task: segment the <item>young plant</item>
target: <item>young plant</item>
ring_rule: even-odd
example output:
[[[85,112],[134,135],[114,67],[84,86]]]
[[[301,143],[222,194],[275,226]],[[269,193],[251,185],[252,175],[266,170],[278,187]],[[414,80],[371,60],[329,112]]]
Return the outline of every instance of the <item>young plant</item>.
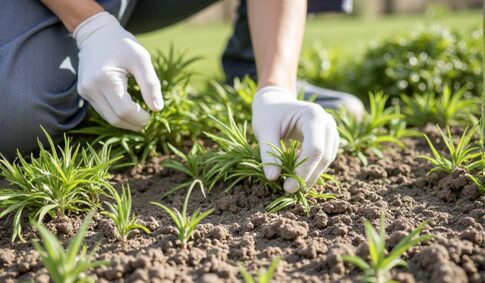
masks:
[[[38,242],[34,241],[34,246],[40,255],[40,259],[46,268],[52,281],[56,283],[95,282],[85,274],[90,270],[97,267],[111,264],[107,261],[93,261],[94,253],[96,252],[96,248],[87,253],[88,246],[82,244],[94,213],[89,213],[85,220],[74,237],[70,242],[68,248],[64,249],[61,243],[57,240],[55,236],[39,223],[33,223],[39,234],[42,239],[42,246]]]
[[[434,92],[428,92],[421,95],[414,95],[412,96],[402,95],[401,99],[404,105],[403,112],[406,120],[408,124],[421,127],[431,122],[441,126],[460,125],[465,125],[476,124],[478,120],[475,116],[479,113],[477,105],[479,105],[477,97],[465,97],[467,89],[463,88],[453,94],[449,86],[445,86],[441,95],[437,97]]]
[[[270,283],[272,279],[274,273],[277,269],[281,259],[278,257],[274,259],[273,259],[268,269],[266,270],[262,269],[258,272],[257,277],[256,279],[252,277],[252,275],[243,267],[241,265],[239,269],[245,283]]]
[[[274,213],[295,205],[300,204],[307,214],[310,210],[310,206],[308,202],[308,198],[323,199],[334,199],[336,198],[334,194],[319,193],[314,187],[307,187],[305,181],[300,178],[295,172],[296,168],[298,167],[306,161],[305,159],[298,162],[298,148],[299,144],[295,141],[291,141],[288,147],[283,143],[280,144],[281,148],[272,145],[274,151],[271,153],[280,163],[272,163],[272,165],[278,166],[283,170],[281,175],[284,181],[288,178],[292,178],[298,181],[300,188],[296,193],[290,194],[285,194],[272,201],[266,208],[269,213]],[[327,181],[331,181],[338,184],[337,178],[327,174],[322,174],[317,181],[317,184],[323,184]]]
[[[205,194],[203,189],[203,185],[200,180],[194,180],[192,184],[189,188],[183,204],[181,213],[176,209],[172,209],[160,203],[154,202],[150,203],[161,208],[170,216],[176,227],[178,232],[178,239],[182,247],[186,248],[188,242],[192,236],[197,226],[200,222],[214,211],[214,209],[210,209],[206,211],[202,212],[198,209],[189,217],[187,215],[187,209],[190,196],[193,189],[198,183],[205,198]]]
[[[391,252],[387,253],[385,239],[386,235],[385,228],[385,220],[384,213],[382,213],[380,219],[380,228],[378,233],[376,230],[368,220],[365,220],[364,225],[367,238],[370,258],[370,262],[366,262],[363,258],[353,255],[349,255],[343,256],[343,260],[353,264],[365,272],[361,282],[372,283],[379,283],[394,282],[391,278],[390,271],[394,268],[399,266],[403,267],[407,267],[407,263],[402,259],[400,257],[410,248],[424,241],[430,240],[433,236],[429,234],[420,236],[420,234],[426,223],[422,223],[414,230],[405,237],[401,239]]]
[[[302,180],[294,173],[296,168],[303,162],[297,162],[298,142],[291,142],[289,146],[281,145],[281,149],[272,144],[275,149],[274,157],[281,162],[272,164],[282,168],[282,177],[276,181],[270,181],[265,177],[263,169],[265,164],[261,162],[259,147],[254,143],[249,142],[246,134],[247,124],[245,123],[241,126],[236,123],[232,115],[232,111],[228,108],[228,112],[229,126],[212,116],[221,134],[218,135],[206,133],[220,148],[219,152],[213,154],[207,161],[209,168],[207,175],[210,181],[209,189],[219,182],[224,182],[228,183],[225,190],[229,190],[239,183],[244,180],[248,180],[253,183],[261,184],[271,189],[275,192],[283,193],[282,183],[287,178],[294,178],[300,182],[301,188],[297,193],[281,196],[271,203],[267,208],[271,212],[276,212],[293,205],[297,204],[301,204],[306,211],[309,211],[309,206],[307,198],[311,197],[324,199],[334,197],[333,195],[319,193],[313,188],[307,188]],[[318,182],[322,184],[325,179],[332,179],[329,175],[323,174]]]
[[[168,146],[172,152],[174,152],[182,161],[182,162],[172,159],[165,160],[163,163],[163,166],[183,173],[190,177],[193,179],[175,186],[161,197],[164,198],[167,196],[180,189],[188,187],[196,180],[200,180],[203,187],[205,188],[208,183],[207,176],[207,167],[205,163],[208,154],[203,147],[203,146],[195,142],[188,154],[186,154],[176,148],[169,143]]]
[[[482,158],[482,154],[479,146],[474,144],[472,141],[474,135],[477,127],[475,126],[469,132],[467,128],[465,130],[456,145],[448,127],[446,135],[438,126],[442,139],[446,146],[447,150],[447,156],[440,153],[435,147],[427,135],[423,134],[431,150],[433,156],[429,156],[423,155],[418,157],[428,160],[434,167],[430,171],[430,172],[440,171],[450,173],[459,167],[462,167],[468,171],[472,171],[483,163],[481,160]]]
[[[64,147],[56,147],[50,136],[44,131],[51,150],[46,150],[39,140],[40,151],[37,157],[32,154],[29,162],[18,152],[17,161],[12,163],[2,157],[0,161],[0,174],[11,184],[10,188],[0,189],[0,219],[10,213],[14,213],[12,242],[19,238],[22,242],[22,216],[27,215],[34,223],[41,223],[47,214],[52,218],[62,217],[71,213],[85,212],[99,206],[99,195],[112,188],[109,181],[110,175],[108,171],[111,165],[117,159],[110,159],[110,148],[104,145],[99,153],[90,146],[83,148],[79,145],[71,146],[71,140],[64,136]]]
[[[373,151],[378,157],[383,158],[382,148],[382,144],[388,142],[396,144],[403,147],[403,143],[396,137],[391,135],[387,128],[390,122],[396,119],[400,119],[401,115],[394,112],[392,108],[386,108],[386,103],[389,98],[381,93],[369,93],[370,112],[366,112],[360,120],[350,113],[342,109],[338,112],[334,111],[334,116],[337,121],[339,131],[342,142],[342,150],[353,155],[357,156],[364,165],[369,164],[366,155],[368,151]]]
[[[115,226],[119,240],[126,241],[130,234],[136,229],[141,230],[146,233],[150,235],[150,230],[144,226],[136,223],[136,217],[131,214],[132,206],[131,192],[129,186],[122,186],[122,192],[121,196],[113,187],[110,191],[112,199],[116,202],[113,203],[104,201],[109,210],[101,212],[105,215],[110,218],[113,222]]]
[[[134,164],[143,163],[152,155],[158,152],[170,152],[166,145],[170,143],[177,145],[181,144],[184,140],[194,140],[202,131],[203,124],[199,123],[198,109],[189,92],[188,83],[193,73],[186,69],[199,58],[186,58],[184,54],[176,54],[171,48],[168,55],[158,53],[153,62],[157,75],[160,79],[165,106],[163,110],[158,112],[152,112],[150,120],[141,132],[135,132],[114,127],[109,124],[93,111],[89,114],[91,125],[72,132],[79,134],[95,136],[93,144],[103,141],[107,144],[111,145],[115,154],[122,154],[130,158]],[[134,100],[146,110],[150,112],[143,100],[140,89],[133,80],[129,80],[129,92]]]

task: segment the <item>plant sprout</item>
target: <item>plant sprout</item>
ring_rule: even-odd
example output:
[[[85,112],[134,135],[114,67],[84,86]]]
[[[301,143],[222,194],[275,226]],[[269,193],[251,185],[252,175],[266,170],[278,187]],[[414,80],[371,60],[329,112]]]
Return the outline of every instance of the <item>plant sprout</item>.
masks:
[[[136,219],[134,215],[131,214],[132,207],[132,203],[131,192],[129,186],[122,186],[122,194],[120,195],[114,188],[110,190],[112,199],[114,199],[115,203],[104,202],[109,210],[101,212],[105,215],[110,218],[113,222],[115,226],[117,233],[118,237],[124,242],[134,230],[138,229],[150,235],[150,230],[144,226],[136,223]]]
[[[389,98],[381,93],[369,93],[370,112],[366,112],[360,120],[350,113],[343,109],[334,115],[338,125],[338,129],[341,138],[343,151],[351,154],[357,156],[364,165],[368,164],[366,153],[370,151],[374,152],[379,158],[383,157],[382,149],[382,144],[388,142],[396,144],[403,147],[403,143],[396,137],[391,135],[386,128],[391,121],[402,118],[400,114],[394,113],[392,108],[386,108],[386,103]]]
[[[207,175],[207,167],[205,163],[207,157],[207,153],[203,147],[203,146],[196,142],[192,147],[187,155],[170,144],[168,146],[172,152],[174,152],[178,157],[182,159],[182,162],[171,159],[166,160],[163,162],[163,166],[183,173],[190,177],[193,179],[175,186],[161,197],[164,198],[167,196],[180,189],[188,187],[192,184],[194,180],[200,180],[205,189],[205,187],[208,182],[206,175]]]
[[[47,214],[52,218],[62,217],[68,214],[88,211],[95,207],[99,207],[99,195],[112,188],[108,180],[110,176],[108,172],[110,165],[118,159],[110,159],[110,148],[104,145],[99,153],[90,146],[83,148],[79,145],[71,147],[71,140],[64,136],[64,147],[56,147],[50,136],[44,131],[51,150],[46,150],[39,140],[40,151],[37,158],[32,154],[29,162],[18,152],[17,161],[12,163],[3,157],[0,160],[0,173],[10,184],[11,188],[0,189],[0,219],[10,213],[15,213],[13,223],[12,243],[18,238],[23,242],[21,221],[24,214],[35,223],[41,223]]]
[[[273,259],[268,269],[266,270],[262,269],[258,272],[257,277],[255,280],[251,275],[244,267],[240,266],[239,270],[243,278],[245,283],[270,283],[272,279],[274,273],[278,267],[279,264],[281,259],[278,257],[274,259]]]
[[[160,203],[154,202],[150,203],[161,208],[170,216],[176,227],[178,232],[178,239],[180,243],[183,248],[187,248],[187,244],[194,232],[197,226],[200,222],[214,211],[214,209],[210,209],[206,211],[202,212],[198,209],[189,217],[187,215],[187,209],[190,196],[193,189],[198,183],[205,198],[205,194],[203,189],[203,185],[200,180],[195,180],[189,188],[183,204],[181,213],[176,209],[172,209]]]
[[[391,278],[390,271],[394,268],[399,266],[403,267],[407,267],[407,264],[401,257],[408,249],[420,243],[428,240],[432,238],[430,234],[419,236],[426,223],[422,223],[414,230],[405,237],[400,240],[390,253],[387,253],[385,239],[386,235],[385,228],[385,220],[384,213],[381,212],[379,233],[376,230],[368,220],[364,220],[364,226],[367,238],[370,258],[370,262],[366,262],[363,258],[353,255],[349,255],[343,256],[343,260],[353,264],[361,269],[365,273],[361,281],[368,283],[379,283],[394,282]]]
[[[210,182],[209,190],[218,182],[227,182],[226,190],[229,190],[242,181],[247,179],[251,182],[261,184],[271,189],[275,192],[283,193],[282,182],[287,178],[293,178],[300,182],[300,190],[296,193],[281,196],[271,203],[266,209],[271,212],[276,212],[293,205],[301,204],[306,211],[309,211],[309,206],[307,198],[311,197],[323,199],[335,197],[330,194],[325,194],[319,193],[313,188],[307,188],[305,184],[295,173],[295,169],[304,161],[298,163],[298,142],[292,141],[288,147],[281,143],[281,149],[273,145],[274,151],[274,157],[280,162],[271,164],[282,167],[282,174],[280,180],[272,181],[267,180],[264,174],[263,168],[265,164],[261,162],[260,153],[258,146],[248,142],[247,133],[247,122],[241,126],[236,123],[232,115],[232,111],[228,108],[229,126],[212,116],[221,134],[218,135],[206,133],[219,147],[220,151],[212,155],[207,161],[209,168],[207,175]],[[324,180],[329,179],[336,182],[336,179],[324,173],[318,180],[318,184],[323,184]]]
[[[94,213],[89,213],[83,223],[74,237],[70,242],[66,250],[58,240],[55,236],[39,223],[33,223],[39,234],[42,239],[42,245],[35,241],[33,243],[40,256],[40,259],[46,268],[52,281],[56,283],[95,282],[87,276],[85,272],[97,267],[111,264],[107,261],[93,261],[94,253],[96,252],[96,248],[87,253],[88,245],[82,245],[90,223]]]
[[[92,110],[90,114],[90,126],[72,131],[73,133],[96,136],[92,144],[102,141],[112,146],[114,154],[121,154],[129,157],[134,164],[143,163],[152,155],[158,152],[168,152],[167,143],[178,145],[185,140],[194,140],[203,130],[203,124],[198,122],[199,117],[194,111],[196,105],[189,93],[187,85],[189,80],[193,73],[186,69],[199,58],[186,58],[184,54],[178,54],[171,48],[167,56],[161,53],[154,57],[154,68],[160,80],[165,106],[163,110],[158,112],[152,112],[150,120],[141,132],[134,132],[113,127]],[[149,111],[142,98],[140,88],[136,85],[134,80],[129,80],[129,91],[133,99],[145,109]]]
[[[423,134],[430,147],[433,157],[423,155],[418,157],[428,160],[434,167],[430,171],[430,172],[440,171],[450,173],[460,166],[464,168],[468,171],[470,171],[478,167],[482,163],[482,154],[479,146],[472,143],[472,139],[475,133],[477,127],[475,126],[469,132],[466,128],[456,145],[454,141],[449,128],[447,130],[447,135],[438,127],[442,137],[442,139],[446,146],[448,156],[441,154],[435,147],[427,135]]]

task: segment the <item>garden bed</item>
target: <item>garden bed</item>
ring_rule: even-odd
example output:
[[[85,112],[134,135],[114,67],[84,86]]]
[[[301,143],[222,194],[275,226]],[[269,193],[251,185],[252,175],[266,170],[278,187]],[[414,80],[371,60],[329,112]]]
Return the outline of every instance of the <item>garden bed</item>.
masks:
[[[474,184],[458,170],[450,176],[437,172],[427,175],[430,165],[427,161],[416,157],[421,154],[431,154],[423,138],[406,138],[407,150],[389,145],[382,160],[369,156],[369,166],[363,167],[357,158],[341,154],[328,171],[339,179],[341,185],[326,184],[324,190],[336,193],[336,200],[317,200],[308,215],[299,207],[272,214],[266,213],[265,206],[277,196],[261,186],[238,185],[231,191],[225,194],[223,185],[219,185],[204,198],[199,191],[194,191],[189,207],[189,212],[200,207],[202,211],[212,207],[216,210],[199,225],[187,249],[180,248],[176,243],[175,229],[170,219],[163,211],[148,202],[160,200],[160,196],[175,185],[188,180],[184,175],[159,166],[161,158],[151,160],[147,165],[115,174],[114,178],[118,184],[129,182],[133,197],[133,206],[140,223],[145,224],[152,232],[151,236],[141,233],[135,234],[125,242],[116,241],[113,224],[103,215],[96,215],[85,241],[91,247],[100,246],[95,258],[112,260],[111,266],[99,267],[90,272],[97,282],[238,282],[242,279],[238,267],[243,266],[253,274],[260,268],[267,268],[274,257],[282,258],[273,278],[275,282],[357,282],[363,272],[342,260],[343,255],[356,254],[366,259],[368,253],[363,224],[364,217],[377,226],[381,211],[386,213],[388,251],[422,221],[428,221],[423,233],[431,233],[434,239],[411,248],[403,257],[410,267],[394,269],[392,277],[401,282],[485,282],[484,254],[485,232],[485,197],[479,195]],[[21,282],[25,281],[48,282],[49,278],[31,243],[10,243],[12,216],[0,220],[0,282]],[[47,222],[46,226],[66,243],[74,234],[82,221],[83,217],[72,218]],[[164,205],[180,208],[186,191],[180,191],[165,198]],[[35,237],[30,227],[24,231],[24,238],[29,240]],[[436,134],[426,129],[432,139]]]

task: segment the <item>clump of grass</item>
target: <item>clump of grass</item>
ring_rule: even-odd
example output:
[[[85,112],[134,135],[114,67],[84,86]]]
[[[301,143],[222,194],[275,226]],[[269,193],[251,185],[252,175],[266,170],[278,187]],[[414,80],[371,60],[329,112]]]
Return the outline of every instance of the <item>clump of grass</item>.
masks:
[[[349,255],[343,256],[343,260],[353,264],[362,270],[364,274],[361,282],[372,283],[381,283],[392,282],[390,273],[393,268],[401,266],[402,267],[407,267],[407,264],[401,257],[408,249],[420,243],[429,240],[433,236],[429,234],[420,236],[420,234],[426,223],[422,223],[414,230],[405,237],[401,239],[389,254],[386,249],[385,236],[386,238],[385,225],[385,220],[384,213],[382,213],[380,219],[380,228],[378,233],[376,230],[368,220],[365,220],[364,225],[367,238],[370,258],[370,262],[366,262],[363,258],[353,255]]]
[[[179,150],[175,147],[169,144],[168,145],[171,151],[175,153],[182,161],[178,161],[173,159],[168,159],[163,162],[163,166],[183,173],[190,177],[192,180],[182,183],[174,187],[162,196],[163,199],[170,194],[180,189],[188,187],[196,180],[200,180],[201,184],[205,188],[208,183],[207,176],[207,167],[205,162],[208,157],[208,154],[202,145],[198,143],[194,143],[190,151],[186,154]]]
[[[58,283],[93,282],[86,274],[87,271],[97,267],[111,264],[107,261],[93,261],[94,253],[96,252],[96,248],[87,253],[88,246],[82,244],[94,213],[90,213],[80,227],[77,233],[71,241],[67,249],[64,249],[61,243],[57,240],[55,236],[39,223],[33,223],[39,234],[42,239],[42,245],[37,242],[33,243],[40,256],[40,259],[46,268],[52,281]]]
[[[288,147],[281,143],[281,149],[272,144],[275,149],[274,157],[280,162],[271,165],[281,166],[282,172],[281,179],[274,181],[267,180],[264,174],[263,168],[265,164],[261,161],[259,149],[257,145],[249,142],[247,136],[247,122],[242,125],[238,125],[234,119],[231,110],[228,108],[228,115],[229,123],[228,125],[214,117],[211,117],[215,122],[220,133],[216,135],[217,134],[205,133],[218,145],[220,150],[212,155],[207,161],[209,169],[207,175],[210,181],[209,190],[216,184],[222,182],[226,183],[226,190],[229,190],[244,180],[248,180],[252,183],[258,183],[280,193],[284,192],[282,185],[286,178],[293,178],[300,182],[300,190],[293,194],[286,194],[278,198],[267,207],[268,211],[272,212],[276,212],[296,204],[302,205],[305,211],[309,211],[309,204],[307,200],[310,197],[323,199],[335,197],[330,194],[323,194],[318,192],[313,188],[307,188],[304,181],[295,174],[295,170],[304,160],[298,163],[298,143],[293,140]],[[323,174],[318,181],[321,185],[327,179],[336,180],[328,175]]]
[[[425,133],[424,136],[431,150],[433,156],[422,155],[420,157],[430,162],[434,166],[429,172],[441,171],[449,174],[459,167],[463,167],[466,171],[472,171],[480,166],[483,162],[481,161],[482,155],[480,147],[472,142],[472,139],[475,133],[477,127],[475,126],[469,131],[465,129],[457,144],[454,140],[448,127],[446,135],[438,126],[442,139],[446,146],[447,150],[447,156],[439,152]]]
[[[366,112],[360,120],[346,110],[342,109],[334,115],[338,125],[338,129],[342,143],[341,149],[345,152],[357,156],[364,165],[369,164],[366,155],[370,151],[376,154],[379,158],[383,158],[382,147],[383,143],[393,143],[403,147],[403,143],[397,137],[390,134],[387,128],[390,122],[396,119],[400,119],[402,116],[391,108],[386,108],[386,104],[388,97],[379,92],[375,94],[369,93],[369,100],[370,112]]]
[[[262,269],[258,272],[257,277],[256,279],[251,276],[251,274],[243,267],[241,265],[239,269],[245,283],[270,283],[274,274],[274,273],[277,269],[281,259],[278,256],[277,258],[273,259],[270,265],[267,270]]]
[[[41,223],[47,214],[52,218],[61,217],[69,214],[88,211],[95,207],[99,207],[99,195],[112,188],[109,180],[110,176],[108,172],[110,165],[119,158],[111,159],[109,147],[105,146],[98,152],[90,146],[83,148],[79,144],[75,146],[71,145],[71,140],[64,135],[64,147],[56,147],[50,136],[44,131],[51,150],[45,149],[39,140],[40,151],[38,156],[31,155],[29,162],[18,152],[17,160],[12,163],[2,157],[0,161],[0,174],[11,184],[10,188],[0,189],[0,219],[10,213],[14,213],[12,242],[19,238],[22,242],[22,216],[27,215],[34,223]]]
[[[189,217],[187,215],[187,209],[190,196],[193,189],[196,185],[199,185],[204,196],[205,197],[203,186],[200,180],[195,180],[189,188],[184,201],[182,208],[182,212],[180,212],[176,209],[172,209],[160,203],[154,202],[150,203],[163,209],[170,217],[174,223],[177,229],[178,233],[178,239],[182,247],[186,248],[188,242],[192,236],[197,226],[200,222],[214,211],[214,209],[210,209],[206,211],[202,212],[198,209]]]
[[[154,58],[153,65],[160,80],[165,107],[162,111],[152,112],[150,120],[141,132],[134,132],[113,127],[92,110],[90,114],[90,126],[73,131],[73,133],[94,136],[93,145],[101,141],[112,146],[113,153],[128,156],[133,164],[144,163],[149,156],[158,152],[169,153],[168,143],[179,145],[186,140],[195,140],[203,130],[204,124],[200,123],[195,102],[190,95],[188,83],[193,73],[186,69],[199,58],[188,58],[182,53],[177,53],[171,48],[167,56],[159,52]],[[145,110],[150,111],[142,99],[141,90],[133,80],[129,80],[129,92],[134,100],[142,106]]]
[[[446,126],[465,125],[476,124],[478,120],[476,117],[479,111],[478,107],[479,103],[478,97],[466,97],[467,89],[463,88],[453,93],[450,87],[446,85],[441,95],[437,97],[434,92],[428,92],[421,95],[416,94],[412,96],[402,95],[401,99],[404,105],[403,112],[405,119],[409,125],[422,127],[429,123],[439,124],[441,126]]]
[[[298,148],[299,144],[295,141],[291,141],[288,147],[282,141],[281,148],[272,145],[274,151],[270,153],[280,162],[271,164],[282,168],[282,174],[281,174],[283,181],[288,178],[292,178],[298,181],[299,189],[296,193],[289,194],[285,194],[272,201],[266,208],[269,213],[274,213],[298,204],[302,206],[303,210],[308,214],[310,210],[310,206],[308,202],[308,198],[323,199],[334,199],[336,198],[334,194],[319,193],[314,187],[309,188],[303,179],[298,176],[295,172],[296,169],[307,160],[305,159],[298,161]],[[317,181],[317,184],[323,184],[327,181],[331,181],[338,184],[337,178],[327,174],[322,174]]]
[[[150,230],[144,226],[136,223],[136,217],[132,213],[132,203],[131,192],[129,186],[122,186],[122,191],[121,196],[114,188],[110,190],[111,194],[111,197],[114,201],[114,203],[106,202],[105,203],[109,210],[101,212],[105,215],[110,218],[113,222],[117,231],[117,235],[121,241],[125,241],[134,230],[141,230],[145,233],[150,234]]]

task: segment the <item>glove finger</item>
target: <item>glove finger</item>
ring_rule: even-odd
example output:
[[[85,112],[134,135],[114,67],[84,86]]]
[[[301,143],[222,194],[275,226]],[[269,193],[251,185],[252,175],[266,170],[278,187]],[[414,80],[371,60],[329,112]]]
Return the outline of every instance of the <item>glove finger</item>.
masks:
[[[117,116],[126,121],[141,128],[145,126],[148,122],[150,118],[149,113],[144,110],[141,106],[133,101],[130,96],[127,92],[127,79],[125,74],[121,73],[116,73],[111,81],[109,85],[104,87],[103,90],[104,95],[109,104],[114,111]]]
[[[306,183],[317,167],[321,163],[327,163],[325,155],[325,131],[310,122],[302,126],[303,140],[302,149],[299,157],[298,158],[298,162],[303,162],[295,169],[295,173]],[[290,178],[285,181],[284,186],[285,192],[294,193],[300,189],[300,185],[298,181],[293,178]]]
[[[334,160],[335,160],[338,149],[339,142],[339,138],[338,134],[336,135],[327,134],[326,137],[327,142],[326,143],[325,152],[324,156],[329,156],[330,158],[330,162]],[[319,163],[312,174],[306,182],[306,185],[309,187],[313,186],[320,176],[325,170],[329,165],[329,163],[325,163],[323,159],[323,157],[320,163]],[[327,131],[330,132],[330,130]]]
[[[145,102],[151,110],[156,112],[162,110],[164,106],[161,90],[161,85],[151,61],[150,54],[144,49],[138,53],[140,53],[138,64],[134,67],[130,68],[129,70],[134,76],[137,82],[140,87],[143,98]]]
[[[259,144],[260,150],[260,154],[262,162],[266,164],[263,168],[265,176],[268,180],[272,181],[277,180],[281,173],[281,167],[277,165],[271,165],[268,163],[273,163],[280,164],[280,160],[272,154],[278,154],[273,146],[280,148],[280,136],[276,133],[268,133],[265,137],[261,138]]]
[[[133,131],[138,132],[143,128],[138,125],[134,125],[126,121],[125,121],[115,114],[113,110],[109,104],[104,97],[100,94],[99,99],[95,100],[87,99],[90,104],[95,110],[98,113],[110,124],[116,127]]]

